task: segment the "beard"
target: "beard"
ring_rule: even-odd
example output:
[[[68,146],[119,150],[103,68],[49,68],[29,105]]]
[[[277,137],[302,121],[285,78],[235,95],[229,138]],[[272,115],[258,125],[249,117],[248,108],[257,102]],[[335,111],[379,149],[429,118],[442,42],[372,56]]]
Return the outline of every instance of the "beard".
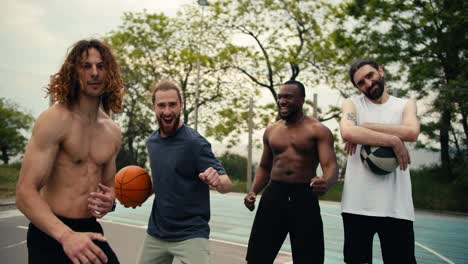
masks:
[[[296,107],[291,105],[289,106],[288,107],[288,111],[286,112],[279,111],[279,115],[280,119],[285,120],[289,120],[298,114],[300,111],[299,107]]]
[[[370,90],[369,88],[366,92],[363,92],[365,96],[371,100],[375,100],[379,99],[382,95],[384,90],[385,81],[383,77],[380,77],[379,80],[376,80],[372,82],[372,85]],[[372,89],[375,85],[377,85],[375,89]]]
[[[164,121],[162,115],[157,116],[157,120],[159,127],[160,131],[163,132],[164,135],[169,136],[175,134],[176,131],[180,124],[180,114],[173,114],[171,124],[166,124],[168,123]]]

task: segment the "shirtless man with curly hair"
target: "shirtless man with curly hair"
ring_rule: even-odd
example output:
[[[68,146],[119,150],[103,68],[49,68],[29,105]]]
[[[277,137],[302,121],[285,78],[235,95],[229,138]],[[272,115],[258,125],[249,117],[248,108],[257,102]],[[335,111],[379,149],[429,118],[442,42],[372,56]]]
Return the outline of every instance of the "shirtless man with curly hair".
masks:
[[[97,40],[80,40],[72,47],[58,73],[52,76],[48,89],[53,105],[39,116],[34,126],[30,140],[27,146],[16,189],[17,208],[31,221],[28,231],[27,240],[29,263],[118,263],[118,259],[103,235],[102,227],[96,220],[112,210],[115,196],[112,186],[116,169],[115,159],[121,144],[121,129],[109,118],[110,112],[120,112],[122,108],[123,86],[118,65],[108,46]]]

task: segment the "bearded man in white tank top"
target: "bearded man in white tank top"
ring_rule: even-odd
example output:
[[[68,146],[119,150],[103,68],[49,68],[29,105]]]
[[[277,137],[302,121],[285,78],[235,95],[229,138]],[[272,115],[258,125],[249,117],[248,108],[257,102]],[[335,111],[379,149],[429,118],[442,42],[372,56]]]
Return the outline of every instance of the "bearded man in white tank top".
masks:
[[[346,143],[345,150],[349,155],[346,170],[344,188],[342,196],[342,215],[344,227],[344,262],[349,263],[372,263],[372,244],[375,233],[379,236],[384,263],[416,263],[414,252],[414,233],[413,228],[414,212],[409,171],[410,158],[408,150],[403,142],[416,142],[420,129],[415,101],[410,99],[402,99],[389,95],[385,85],[385,74],[383,68],[374,61],[361,59],[353,63],[349,71],[351,82],[362,94],[344,100],[342,107],[342,114],[340,125],[341,136]],[[387,175],[377,175],[365,168],[359,157],[361,145],[384,146],[392,148],[399,162],[399,168]]]

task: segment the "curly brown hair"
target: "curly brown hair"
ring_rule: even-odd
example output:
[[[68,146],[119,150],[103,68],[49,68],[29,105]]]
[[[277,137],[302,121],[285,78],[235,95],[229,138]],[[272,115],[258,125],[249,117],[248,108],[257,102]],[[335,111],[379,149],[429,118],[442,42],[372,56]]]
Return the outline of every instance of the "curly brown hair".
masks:
[[[89,40],[81,40],[75,43],[70,49],[64,63],[61,67],[59,71],[51,76],[50,82],[47,88],[47,94],[51,97],[51,101],[63,103],[70,106],[77,102],[80,89],[80,82],[77,69],[81,62],[83,53],[89,51],[89,49],[94,48],[99,52],[102,58],[106,72],[105,87],[104,92],[101,97],[102,106],[105,112],[109,114],[110,110],[114,113],[118,113],[122,111],[123,107],[122,105],[124,90],[123,82],[120,73],[120,69],[113,54],[108,46],[104,43],[95,39]]]

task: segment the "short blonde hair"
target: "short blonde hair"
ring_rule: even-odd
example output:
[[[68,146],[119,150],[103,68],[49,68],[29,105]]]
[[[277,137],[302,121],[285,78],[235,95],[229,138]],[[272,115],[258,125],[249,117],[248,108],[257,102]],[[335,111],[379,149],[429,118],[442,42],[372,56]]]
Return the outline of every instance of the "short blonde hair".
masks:
[[[164,80],[154,85],[152,96],[152,102],[154,105],[155,101],[155,95],[157,91],[163,91],[174,90],[176,91],[180,102],[182,103],[182,97],[180,91],[180,89],[175,82]]]

